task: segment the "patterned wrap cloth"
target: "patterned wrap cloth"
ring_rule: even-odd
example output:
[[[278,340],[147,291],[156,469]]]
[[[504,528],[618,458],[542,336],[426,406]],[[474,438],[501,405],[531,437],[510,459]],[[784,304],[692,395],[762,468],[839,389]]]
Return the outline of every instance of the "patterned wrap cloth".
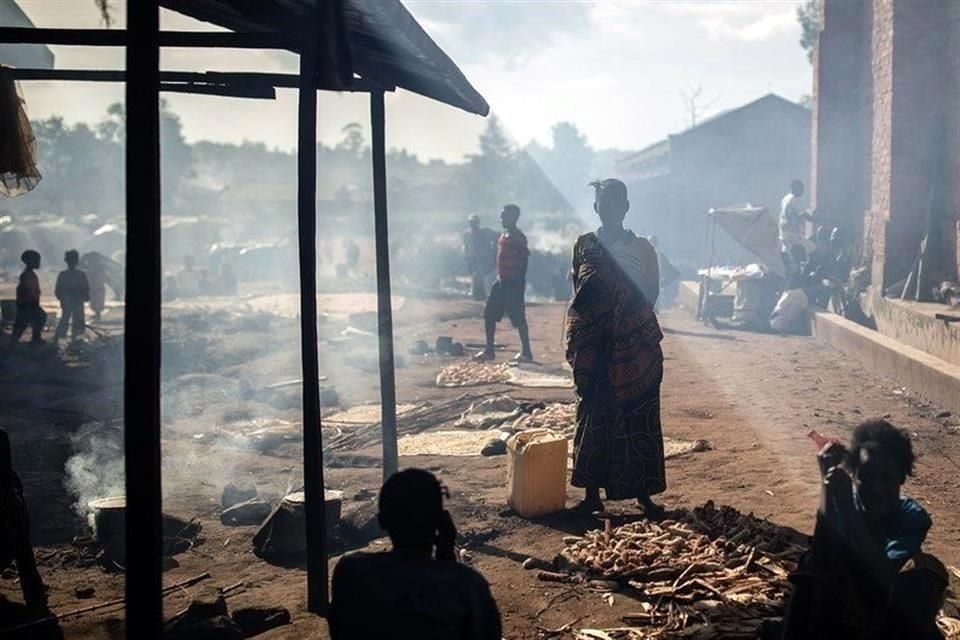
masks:
[[[663,374],[662,333],[652,306],[658,294],[657,253],[648,241],[625,231],[611,237],[602,231],[581,236],[575,244],[573,255],[574,298],[567,313],[566,332],[566,357],[573,370],[578,397],[577,430],[574,441],[574,467],[572,484],[579,487],[596,486],[604,488],[608,499],[616,500],[660,493],[666,489],[660,410],[659,389]]]

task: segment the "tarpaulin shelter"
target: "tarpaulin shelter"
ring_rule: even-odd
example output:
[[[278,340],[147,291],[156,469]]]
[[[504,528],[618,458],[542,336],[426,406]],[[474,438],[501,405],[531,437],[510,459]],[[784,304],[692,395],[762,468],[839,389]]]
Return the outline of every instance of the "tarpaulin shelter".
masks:
[[[298,224],[303,385],[303,438],[308,560],[307,565],[308,609],[320,613],[326,612],[328,588],[317,343],[316,275],[316,90],[361,91],[370,93],[379,315],[384,475],[397,468],[395,393],[387,220],[384,92],[400,87],[481,116],[490,108],[454,64],[429,37],[398,0],[127,0],[126,30],[0,28],[0,44],[31,44],[126,47],[126,70],[12,69],[15,80],[58,80],[126,82],[126,181],[127,215],[125,359],[125,446],[127,525],[126,637],[131,638],[161,638],[162,632],[160,426],[161,232],[159,144],[159,92],[168,91],[272,99],[277,87],[298,88]],[[300,74],[162,72],[160,68],[160,47],[280,49],[299,54]],[[204,32],[159,30],[159,10],[161,6],[230,30]]]
[[[785,278],[785,269],[779,245],[777,222],[769,213],[767,207],[756,207],[749,204],[743,204],[727,207],[709,209],[708,215],[711,220],[711,226],[716,225],[720,227],[743,247],[756,257],[768,271]],[[707,267],[715,266],[709,263]]]

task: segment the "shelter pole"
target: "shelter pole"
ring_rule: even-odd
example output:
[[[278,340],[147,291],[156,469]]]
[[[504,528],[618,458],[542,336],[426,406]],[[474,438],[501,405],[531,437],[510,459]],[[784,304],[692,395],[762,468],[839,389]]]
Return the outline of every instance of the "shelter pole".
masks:
[[[316,205],[317,159],[316,139],[317,125],[317,95],[316,84],[320,11],[314,8],[314,15],[305,23],[300,64],[298,120],[298,214],[300,293],[303,435],[303,451],[307,561],[307,607],[310,612],[326,616],[329,604],[328,589],[327,536],[322,446],[317,319],[317,216]]]
[[[384,481],[398,470],[398,458],[394,353],[390,269],[386,171],[385,116],[384,91],[374,90],[370,92],[371,102],[371,121],[375,227],[378,311],[379,354],[383,466]]]
[[[161,248],[161,218],[159,127],[159,0],[127,0],[128,41],[126,51],[127,82],[126,87],[126,222],[127,228],[124,342],[124,413],[126,498],[126,637],[140,639],[162,638],[163,611],[162,594],[162,539],[161,516],[162,500],[160,426]]]
[[[159,36],[160,47],[183,48],[290,49],[292,41],[285,33],[275,31],[253,32],[248,33],[227,31],[217,32],[187,31],[160,31]],[[0,27],[0,41],[7,43],[105,47],[118,47],[125,46],[130,29],[91,29],[24,27]]]

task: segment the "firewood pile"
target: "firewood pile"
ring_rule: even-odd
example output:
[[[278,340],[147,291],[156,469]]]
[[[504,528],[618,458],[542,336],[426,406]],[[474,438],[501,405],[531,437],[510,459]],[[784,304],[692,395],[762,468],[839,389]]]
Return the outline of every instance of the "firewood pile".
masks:
[[[641,610],[624,618],[625,622],[642,628],[644,638],[754,638],[764,619],[781,615],[790,589],[787,577],[804,551],[804,540],[801,535],[727,506],[717,508],[711,501],[676,519],[653,522],[644,520],[613,528],[607,520],[605,529],[588,532],[583,538],[566,538],[567,546],[558,558],[571,570],[596,578],[628,585],[642,595]]]
[[[498,364],[468,360],[451,365],[443,369],[437,376],[436,383],[437,387],[458,387],[475,386],[491,384],[501,384],[506,383],[509,377],[509,364]]]

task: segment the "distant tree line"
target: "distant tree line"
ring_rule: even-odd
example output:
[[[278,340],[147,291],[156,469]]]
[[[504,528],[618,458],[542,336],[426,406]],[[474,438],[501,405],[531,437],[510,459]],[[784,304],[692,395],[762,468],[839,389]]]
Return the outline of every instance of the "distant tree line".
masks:
[[[401,221],[418,219],[422,213],[454,213],[457,226],[469,212],[492,217],[505,202],[516,202],[533,214],[570,219],[586,189],[593,153],[585,137],[569,122],[554,126],[552,147],[533,142],[523,148],[511,141],[498,118],[491,116],[479,138],[477,151],[458,164],[437,160],[424,161],[406,150],[390,150],[387,158],[391,214]],[[296,195],[296,154],[253,142],[235,144],[204,141],[187,144],[179,117],[164,103],[161,107],[161,175],[164,212],[169,215],[209,215],[224,212],[240,216],[293,215]],[[122,105],[114,103],[97,123],[68,125],[59,116],[33,122],[42,181],[34,191],[22,197],[0,202],[0,210],[16,215],[53,214],[75,222],[92,213],[104,220],[115,220],[123,216],[125,112]],[[317,144],[318,174],[318,202],[321,212],[344,215],[370,211],[372,196],[370,148],[358,123],[345,125],[337,144]]]

